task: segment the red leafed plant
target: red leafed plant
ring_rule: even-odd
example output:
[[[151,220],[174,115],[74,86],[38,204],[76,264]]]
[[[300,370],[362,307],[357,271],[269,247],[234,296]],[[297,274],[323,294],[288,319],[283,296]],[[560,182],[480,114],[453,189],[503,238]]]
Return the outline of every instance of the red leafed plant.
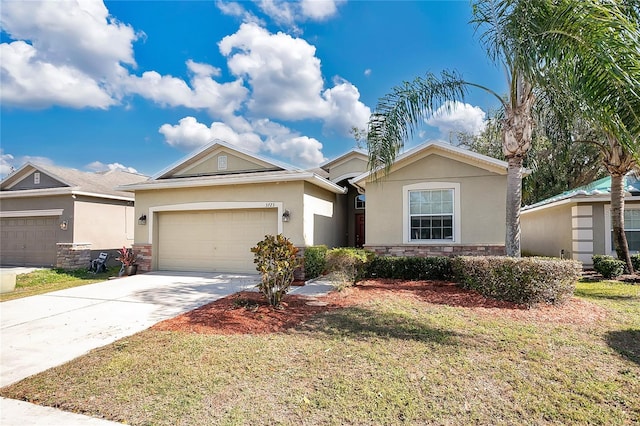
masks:
[[[137,260],[137,256],[136,256],[131,248],[127,249],[127,248],[123,246],[122,248],[118,250],[118,252],[119,256],[115,259],[121,262],[124,266],[131,266],[135,264]]]

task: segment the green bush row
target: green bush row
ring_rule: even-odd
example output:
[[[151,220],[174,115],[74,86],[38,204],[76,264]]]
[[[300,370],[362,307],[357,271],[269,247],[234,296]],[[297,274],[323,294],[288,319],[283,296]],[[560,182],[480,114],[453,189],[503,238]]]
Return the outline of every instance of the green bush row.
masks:
[[[621,275],[625,272],[626,266],[624,261],[620,260],[608,255],[593,255],[592,258],[593,262],[594,270],[603,276],[604,278],[609,279],[617,277]]]
[[[336,274],[346,284],[354,284],[365,277],[367,266],[375,256],[374,253],[363,249],[349,248],[335,248],[327,251],[326,256],[326,268],[328,272]]]
[[[326,254],[328,250],[327,245],[320,245],[318,246],[313,246],[305,248],[304,253],[304,270],[306,279],[312,279],[317,277],[324,273],[326,269]]]
[[[550,303],[555,304],[562,303],[574,293],[575,284],[581,275],[582,268],[580,262],[569,260],[562,260],[543,258],[517,258],[497,256],[461,256],[452,259],[452,268],[457,281],[463,288],[475,290],[485,296],[531,306],[540,303]]]
[[[374,278],[388,278],[408,280],[444,280],[452,278],[451,259],[445,256],[435,256],[433,257],[375,257],[368,266],[367,276]]]
[[[633,268],[636,273],[640,273],[640,253],[637,254],[633,255],[632,254],[631,259]]]

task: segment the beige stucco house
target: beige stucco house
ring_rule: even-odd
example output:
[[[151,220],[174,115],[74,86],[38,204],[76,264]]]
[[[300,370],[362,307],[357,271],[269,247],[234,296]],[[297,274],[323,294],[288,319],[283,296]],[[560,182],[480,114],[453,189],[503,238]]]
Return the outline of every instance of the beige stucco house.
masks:
[[[442,142],[429,142],[399,155],[387,174],[382,169],[377,173],[365,172],[349,181],[366,195],[366,247],[382,255],[398,255],[415,256],[469,254],[483,255],[504,254],[506,185],[507,163],[502,161]]]
[[[220,141],[215,141],[143,182],[122,186],[118,189],[135,192],[136,217],[146,217],[145,223],[136,223],[134,249],[142,255],[139,270],[179,270],[237,272],[256,272],[250,248],[267,234],[282,233],[303,251],[305,247],[322,244],[329,246],[365,246],[381,253],[415,255],[471,253],[495,254],[504,252],[506,163],[442,143],[428,143],[401,155],[388,176],[376,181],[367,171],[368,157],[364,151],[352,150],[312,170],[302,170],[237,148]]]
[[[592,255],[597,254],[607,254],[616,256],[612,240],[610,193],[611,181],[609,176],[589,184],[558,195],[523,208],[521,213],[522,241],[523,252],[539,255],[570,258],[581,261],[586,266],[592,266]],[[625,191],[625,229],[629,247],[632,252],[640,252],[640,181],[637,175],[631,173],[625,177],[624,185]]]
[[[338,214],[339,198],[348,191],[320,174],[323,170],[306,171],[249,153],[217,140],[144,182],[120,188],[135,192],[137,216],[147,216],[146,224],[136,226],[134,249],[143,255],[140,270],[181,270],[235,272],[255,272],[251,248],[267,234],[282,233],[300,248],[321,244],[336,246],[344,244],[344,217]]]
[[[147,180],[147,176],[116,170],[106,172],[92,173],[54,166],[27,163],[0,182],[0,264],[24,266],[54,266],[70,268],[87,266],[92,255],[100,251],[112,251],[123,246],[131,246],[134,236],[134,198],[131,193],[114,190],[116,186]]]

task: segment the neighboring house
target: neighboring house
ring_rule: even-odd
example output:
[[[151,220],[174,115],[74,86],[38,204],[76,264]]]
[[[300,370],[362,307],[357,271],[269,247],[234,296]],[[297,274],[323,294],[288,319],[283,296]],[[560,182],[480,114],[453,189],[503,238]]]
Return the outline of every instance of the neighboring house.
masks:
[[[116,249],[125,245],[130,246],[133,241],[134,211],[134,199],[132,194],[114,190],[116,186],[143,181],[148,177],[118,170],[95,173],[84,172],[72,169],[27,163],[0,182],[0,264],[22,266],[47,266],[70,267],[88,266],[91,251],[96,252]]]
[[[399,155],[389,171],[380,170],[376,173],[366,172],[350,180],[362,192],[366,192],[366,242],[365,247],[383,255],[401,256],[456,255],[504,255],[507,162],[502,161],[442,142],[429,142]]]
[[[267,234],[282,233],[303,251],[305,247],[322,244],[332,247],[362,245],[382,253],[416,255],[472,253],[477,254],[504,254],[506,163],[443,143],[428,143],[399,156],[389,175],[376,182],[367,171],[367,154],[356,149],[324,164],[315,171],[301,170],[216,141],[157,174],[145,182],[123,186],[118,189],[135,192],[136,217],[146,216],[146,224],[136,224],[134,249],[142,255],[139,270],[179,270],[237,272],[255,272],[251,248]]]
[[[610,203],[611,197],[610,191],[611,181],[610,177],[605,177],[590,184],[571,190],[529,206],[523,207],[521,215],[522,237],[522,250],[532,254],[567,258],[581,261],[586,266],[592,266],[592,254],[615,254],[612,238],[612,233]],[[629,247],[632,252],[640,252],[640,181],[637,174],[630,173],[625,178],[624,184],[625,192],[625,230]]]

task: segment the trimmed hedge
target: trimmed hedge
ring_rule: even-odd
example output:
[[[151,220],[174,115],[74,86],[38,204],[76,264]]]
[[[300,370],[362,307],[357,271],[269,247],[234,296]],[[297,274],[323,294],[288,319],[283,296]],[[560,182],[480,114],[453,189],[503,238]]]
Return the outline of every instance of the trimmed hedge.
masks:
[[[593,255],[592,258],[593,260],[594,270],[603,276],[604,278],[609,279],[617,277],[623,274],[626,269],[626,265],[624,261],[620,260],[608,255]]]
[[[326,256],[326,265],[328,272],[333,273],[341,277],[347,284],[355,284],[364,277],[369,262],[374,258],[375,253],[362,249],[343,247],[341,248],[335,248],[327,251]]]
[[[457,281],[463,288],[472,289],[486,296],[529,306],[541,303],[560,304],[571,296],[575,289],[575,284],[581,275],[582,269],[580,262],[569,260],[561,260],[545,258],[519,258],[496,256],[462,256],[452,259],[452,268]]]
[[[444,280],[452,278],[451,259],[445,256],[435,256],[431,257],[375,257],[368,266],[367,272],[367,276],[373,278],[388,278],[408,280]]]
[[[304,253],[304,270],[306,279],[312,279],[321,275],[326,270],[326,261],[325,257],[328,250],[327,246],[323,245],[313,246],[305,248]]]

